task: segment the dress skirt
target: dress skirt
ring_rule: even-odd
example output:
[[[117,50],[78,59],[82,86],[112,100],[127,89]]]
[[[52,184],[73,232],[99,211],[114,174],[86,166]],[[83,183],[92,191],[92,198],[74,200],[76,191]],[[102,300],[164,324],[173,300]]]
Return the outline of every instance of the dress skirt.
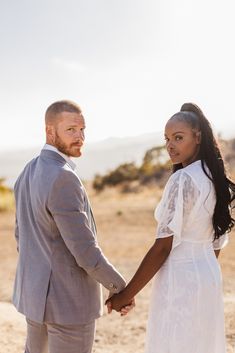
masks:
[[[145,353],[226,353],[224,322],[223,299],[221,270],[211,243],[201,243],[183,242],[173,250],[165,263],[156,275],[153,283],[148,322]]]

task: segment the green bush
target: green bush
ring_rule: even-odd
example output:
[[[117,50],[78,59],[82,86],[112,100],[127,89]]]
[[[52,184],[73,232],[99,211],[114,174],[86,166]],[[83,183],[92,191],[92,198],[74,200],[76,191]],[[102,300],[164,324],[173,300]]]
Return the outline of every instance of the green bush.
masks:
[[[115,186],[122,183],[122,182],[131,181],[137,180],[139,176],[139,170],[134,163],[127,163],[119,166],[115,169],[102,177],[103,176],[97,175],[96,175],[93,181],[93,186],[95,190],[100,191],[106,186]]]
[[[4,184],[5,180],[4,178],[0,178],[0,212],[2,212],[15,209],[14,208],[14,196],[12,190]]]
[[[93,184],[92,184],[94,189],[97,191],[99,191],[103,190],[104,186],[103,177],[101,175],[97,174],[96,174],[93,180]]]
[[[138,167],[133,163],[126,163],[119,166],[115,169],[103,176],[97,174],[94,178],[93,182],[93,186],[96,191],[101,191],[107,186],[115,186],[121,184],[123,187],[123,192],[133,192],[139,188],[135,184],[133,188],[132,186],[133,182],[138,181],[139,185],[157,181],[165,180],[169,174],[170,166],[164,145],[159,147],[155,147],[147,151],[143,159],[142,165]]]
[[[159,146],[151,149],[147,151],[143,159],[143,162],[139,169],[140,175],[140,181],[143,185],[144,184],[151,182],[161,181],[167,179],[165,178],[169,175],[170,169],[170,164],[167,153],[166,152],[165,146]]]

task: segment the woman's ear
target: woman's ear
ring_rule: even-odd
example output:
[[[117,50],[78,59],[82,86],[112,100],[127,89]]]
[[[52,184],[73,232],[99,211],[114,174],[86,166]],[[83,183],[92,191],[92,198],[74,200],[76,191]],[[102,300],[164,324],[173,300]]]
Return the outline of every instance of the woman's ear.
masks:
[[[199,144],[201,143],[201,131],[197,131],[199,132],[196,132],[196,143]]]

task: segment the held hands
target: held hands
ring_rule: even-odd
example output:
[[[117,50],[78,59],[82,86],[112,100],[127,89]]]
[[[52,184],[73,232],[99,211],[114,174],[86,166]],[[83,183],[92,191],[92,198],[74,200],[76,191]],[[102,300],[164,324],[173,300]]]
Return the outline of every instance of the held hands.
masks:
[[[114,310],[121,313],[121,316],[124,316],[128,314],[130,310],[132,310],[135,306],[135,300],[133,297],[131,300],[127,300],[125,297],[123,292],[118,293],[120,294],[115,294],[110,297],[106,300],[105,305],[107,305],[108,312],[109,314]]]

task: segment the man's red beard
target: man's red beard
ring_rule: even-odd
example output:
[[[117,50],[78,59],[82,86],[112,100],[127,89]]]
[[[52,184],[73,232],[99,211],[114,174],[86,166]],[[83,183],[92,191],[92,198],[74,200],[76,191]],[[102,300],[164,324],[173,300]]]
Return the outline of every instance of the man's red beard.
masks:
[[[77,152],[76,154],[72,153],[72,149],[73,145],[77,145],[77,143],[73,143],[69,145],[69,146],[65,144],[56,132],[55,135],[55,147],[61,152],[66,155],[70,157],[78,157],[82,154],[81,153],[79,149],[79,155]]]

